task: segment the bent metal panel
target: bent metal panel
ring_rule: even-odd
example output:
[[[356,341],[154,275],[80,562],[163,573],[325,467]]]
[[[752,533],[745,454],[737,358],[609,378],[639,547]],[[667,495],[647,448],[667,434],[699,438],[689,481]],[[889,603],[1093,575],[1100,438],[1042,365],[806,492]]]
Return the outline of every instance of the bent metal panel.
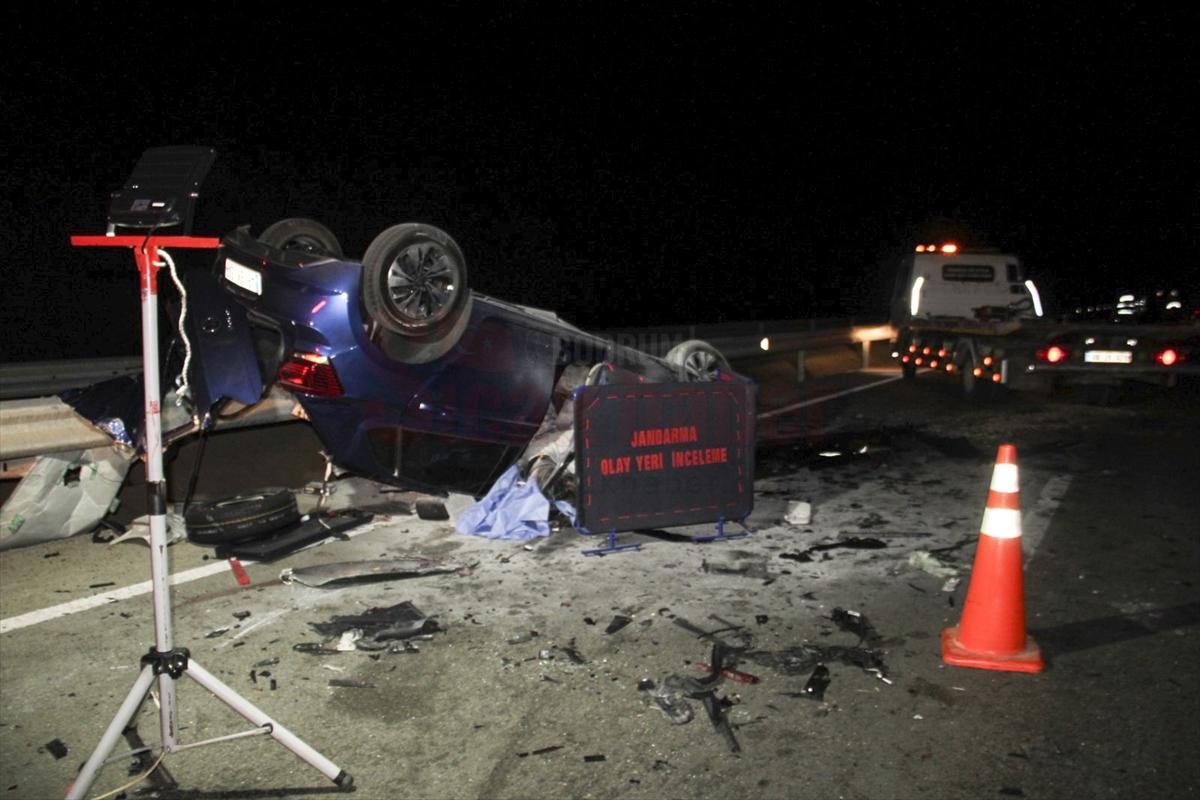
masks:
[[[753,507],[754,384],[728,381],[709,383],[615,384],[580,388],[575,397],[577,468],[579,472],[578,527],[597,532],[684,525],[721,520],[742,520]]]

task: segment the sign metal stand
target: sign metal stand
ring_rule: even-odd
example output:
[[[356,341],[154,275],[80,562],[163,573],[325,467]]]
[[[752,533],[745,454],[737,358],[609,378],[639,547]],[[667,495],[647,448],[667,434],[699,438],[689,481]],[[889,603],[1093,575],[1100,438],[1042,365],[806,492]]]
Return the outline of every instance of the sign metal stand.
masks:
[[[160,248],[217,249],[220,239],[206,237],[138,235],[72,235],[71,245],[85,247],[131,247],[139,272],[144,381],[146,486],[150,526],[151,579],[154,612],[155,644],[141,659],[141,672],[100,741],[68,789],[67,800],[84,798],[121,736],[142,707],[153,685],[157,681],[163,756],[187,748],[254,735],[268,735],[344,789],[353,787],[352,777],[199,665],[185,648],[173,647],[166,531],[166,485],[163,473],[158,336],[157,274]],[[183,674],[189,677],[256,726],[248,731],[185,745],[178,743],[175,683]]]

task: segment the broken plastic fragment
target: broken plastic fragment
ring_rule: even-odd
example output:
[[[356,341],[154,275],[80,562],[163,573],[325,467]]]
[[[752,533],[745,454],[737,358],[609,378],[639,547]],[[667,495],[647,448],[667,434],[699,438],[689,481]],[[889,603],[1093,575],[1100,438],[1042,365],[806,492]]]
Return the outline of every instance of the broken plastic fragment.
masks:
[[[645,692],[644,702],[654,705],[666,715],[672,724],[679,725],[689,723],[694,717],[694,709],[687,699],[665,684],[660,687],[656,686],[652,680],[647,679],[639,683],[639,691]]]
[[[859,612],[840,608],[834,608],[831,614],[831,618],[841,630],[856,634],[859,638],[859,643],[877,641],[880,637],[866,617]]]
[[[810,503],[802,501],[793,501],[787,503],[787,510],[784,518],[785,522],[794,525],[807,525],[811,523],[812,507]]]
[[[341,652],[345,652],[352,651],[357,649],[356,642],[363,638],[363,631],[360,629],[351,629],[342,633],[340,638],[334,648]]]
[[[630,617],[618,614],[613,617],[605,631],[606,634],[612,634],[622,629],[632,622],[632,618]]]
[[[823,700],[825,691],[830,683],[830,676],[828,668],[822,664],[818,664],[814,669],[812,674],[806,683],[803,689],[803,696],[819,702]]]
[[[284,569],[280,574],[280,579],[284,584],[297,583],[312,587],[318,587],[355,581],[381,580],[461,571],[472,565],[452,563],[422,556],[400,558],[351,561]]]
[[[950,578],[958,575],[959,569],[947,564],[927,551],[919,550],[911,553],[908,559],[909,565],[936,577]]]
[[[56,738],[45,744],[46,750],[57,759],[61,759],[67,756],[69,751],[66,745],[60,739]]]

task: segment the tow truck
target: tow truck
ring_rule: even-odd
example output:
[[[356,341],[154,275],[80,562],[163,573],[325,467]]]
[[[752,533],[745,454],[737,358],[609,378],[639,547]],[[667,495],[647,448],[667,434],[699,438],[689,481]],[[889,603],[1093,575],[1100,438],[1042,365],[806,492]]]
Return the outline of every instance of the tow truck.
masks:
[[[1016,255],[985,248],[966,249],[948,242],[917,245],[900,263],[892,299],[891,320],[898,333],[892,350],[905,378],[914,378],[919,371],[936,372],[958,378],[965,396],[977,398],[1003,388],[1048,392],[1067,384],[1113,384],[1135,381],[1173,387],[1184,375],[1200,375],[1200,316],[1173,300],[1173,319],[1141,324],[1124,319],[1077,321],[1049,318],[1036,285],[1025,274],[1023,265]]]

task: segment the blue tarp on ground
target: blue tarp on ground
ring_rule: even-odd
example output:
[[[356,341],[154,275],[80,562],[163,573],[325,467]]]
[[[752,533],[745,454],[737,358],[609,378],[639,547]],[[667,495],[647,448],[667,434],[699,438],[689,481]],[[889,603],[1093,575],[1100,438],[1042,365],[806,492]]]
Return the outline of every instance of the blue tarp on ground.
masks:
[[[518,465],[514,464],[494,483],[486,496],[462,512],[456,522],[458,533],[494,539],[512,539],[519,540],[548,536],[550,532],[548,520],[550,503],[533,480],[521,480]],[[571,520],[575,518],[574,508],[566,501],[556,501],[555,506]]]

